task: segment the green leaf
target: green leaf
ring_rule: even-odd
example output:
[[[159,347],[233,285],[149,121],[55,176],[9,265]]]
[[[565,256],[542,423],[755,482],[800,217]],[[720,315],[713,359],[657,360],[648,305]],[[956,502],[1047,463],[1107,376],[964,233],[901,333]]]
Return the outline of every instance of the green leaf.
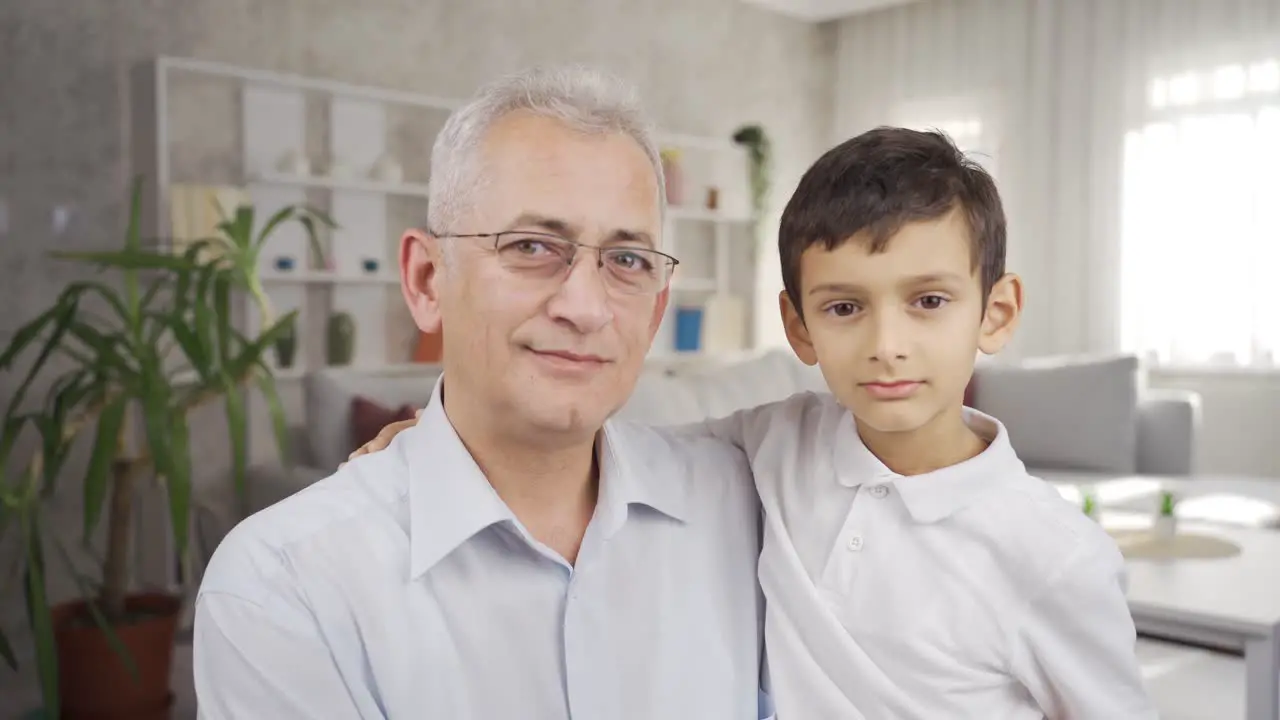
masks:
[[[228,426],[232,448],[233,478],[237,497],[243,507],[247,507],[247,465],[248,445],[247,424],[244,394],[231,377],[224,373],[223,377],[224,385],[223,389]]]
[[[247,254],[252,253],[253,243],[253,237],[252,233],[254,210],[252,205],[240,205],[235,210],[234,217],[219,223],[217,227],[242,253]]]
[[[44,710],[51,717],[60,717],[58,685],[58,664],[52,617],[45,587],[45,568],[42,545],[42,535],[36,507],[24,515],[24,532],[23,545],[26,550],[26,568],[24,574],[24,594],[29,622],[35,644],[37,669],[42,691]]]
[[[126,398],[122,396],[110,401],[104,408],[98,419],[97,431],[84,487],[84,522],[83,535],[86,542],[92,535],[100,518],[107,491],[111,484],[112,468],[119,449],[120,435],[125,412],[128,406]]]
[[[292,217],[298,210],[296,206],[291,205],[283,207],[274,213],[258,234],[256,240],[252,243],[255,256],[274,230],[283,222]]]
[[[278,395],[273,376],[265,364],[259,363],[259,371],[256,375],[256,381],[267,405],[281,461],[287,467],[291,467],[291,460],[289,452],[287,420],[280,400]]]
[[[6,664],[15,672],[19,671],[19,665],[13,649],[10,643],[2,631],[0,633],[0,658],[3,658]]]
[[[226,361],[230,359],[233,337],[231,330],[230,291],[230,279],[223,274],[214,282],[214,301],[213,312],[218,321],[217,326],[218,356],[221,361],[220,365],[225,365]]]
[[[12,416],[23,400],[34,378],[44,367],[45,362],[57,349],[67,331],[69,325],[73,321],[78,304],[78,296],[68,296],[64,293],[63,298],[58,303],[59,312],[55,313],[53,320],[54,327],[33,364],[8,405],[6,416]]]
[[[56,319],[63,310],[62,302],[59,302],[36,318],[20,328],[13,337],[9,345],[0,356],[0,368],[8,369],[12,363],[33,341],[37,339],[47,326]]]
[[[189,433],[185,412],[180,409],[171,414],[170,454],[169,471],[166,475],[166,484],[171,516],[172,529],[176,544],[176,556],[183,557],[187,550],[191,491],[191,461],[189,451]]]
[[[169,386],[165,384],[156,360],[150,357],[143,374],[144,382],[141,388],[140,400],[142,405],[144,432],[156,472],[161,476],[167,478],[174,473],[170,443],[171,419]]]

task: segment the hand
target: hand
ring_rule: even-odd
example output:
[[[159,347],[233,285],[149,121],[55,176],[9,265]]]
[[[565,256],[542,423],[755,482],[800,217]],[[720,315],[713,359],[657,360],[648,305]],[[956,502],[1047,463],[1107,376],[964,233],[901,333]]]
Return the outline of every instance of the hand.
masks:
[[[386,448],[395,436],[404,430],[415,425],[420,418],[422,410],[418,408],[413,419],[394,422],[384,427],[375,438],[358,448],[348,456],[348,461],[365,454],[369,454]],[[347,463],[343,462],[339,467]]]

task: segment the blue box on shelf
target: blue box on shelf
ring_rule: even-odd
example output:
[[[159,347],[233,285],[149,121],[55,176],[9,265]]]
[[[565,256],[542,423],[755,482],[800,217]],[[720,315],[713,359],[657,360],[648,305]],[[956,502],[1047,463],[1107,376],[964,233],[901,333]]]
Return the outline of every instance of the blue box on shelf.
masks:
[[[676,308],[676,326],[675,349],[680,352],[696,352],[700,350],[702,336],[703,308],[686,306]]]

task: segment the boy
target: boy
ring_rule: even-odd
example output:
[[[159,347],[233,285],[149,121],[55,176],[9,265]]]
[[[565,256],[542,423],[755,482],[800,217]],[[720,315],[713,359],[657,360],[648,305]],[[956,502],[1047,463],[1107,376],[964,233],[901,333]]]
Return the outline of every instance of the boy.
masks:
[[[977,352],[997,353],[1017,326],[1022,303],[1021,280],[1005,271],[1005,217],[993,180],[940,134],[880,127],[829,150],[806,172],[784,212],[778,237],[784,283],[780,304],[788,341],[803,363],[819,366],[832,394],[806,393],[699,425],[691,431],[708,432],[743,447],[751,463],[766,518],[758,575],[767,601],[765,631],[771,693],[779,718],[1080,718],[1155,718],[1135,659],[1135,631],[1123,593],[1124,560],[1107,534],[1048,485],[1026,473],[999,421],[962,406]],[[386,433],[370,449],[386,446]]]

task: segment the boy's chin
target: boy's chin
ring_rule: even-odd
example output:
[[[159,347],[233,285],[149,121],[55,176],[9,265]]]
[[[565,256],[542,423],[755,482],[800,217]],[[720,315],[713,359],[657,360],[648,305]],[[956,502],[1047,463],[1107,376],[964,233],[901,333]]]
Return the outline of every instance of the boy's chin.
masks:
[[[932,408],[925,407],[923,403],[909,401],[859,403],[851,409],[860,428],[884,434],[893,434],[913,432],[926,425],[936,415]]]

